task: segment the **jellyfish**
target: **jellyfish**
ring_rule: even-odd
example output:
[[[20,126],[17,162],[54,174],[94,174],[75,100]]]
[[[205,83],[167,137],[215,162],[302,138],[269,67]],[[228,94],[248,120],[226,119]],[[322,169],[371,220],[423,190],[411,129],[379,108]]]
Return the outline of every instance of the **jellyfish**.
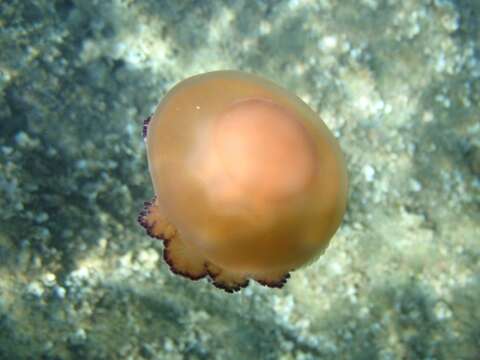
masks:
[[[320,118],[299,98],[268,80],[255,75],[237,71],[216,71],[194,76],[182,81],[172,88],[161,101],[153,114],[144,123],[143,133],[147,150],[148,165],[155,193],[153,200],[145,202],[138,220],[150,236],[162,240],[164,245],[164,259],[173,273],[195,280],[207,277],[216,287],[232,292],[240,290],[252,280],[266,286],[280,288],[285,284],[292,271],[312,262],[324,252],[342,220],[347,203],[347,175],[345,163],[337,140]]]

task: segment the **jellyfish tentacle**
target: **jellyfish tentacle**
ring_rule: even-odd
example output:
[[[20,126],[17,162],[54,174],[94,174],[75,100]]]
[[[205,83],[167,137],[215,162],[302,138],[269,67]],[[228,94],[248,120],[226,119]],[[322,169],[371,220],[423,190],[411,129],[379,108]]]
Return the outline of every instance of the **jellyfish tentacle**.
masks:
[[[145,228],[146,231],[149,236],[162,240],[168,240],[174,237],[177,231],[175,227],[167,221],[165,217],[163,216],[159,206],[158,200],[155,196],[151,201],[144,202],[144,206],[137,219],[140,225]]]
[[[164,216],[159,206],[158,199],[154,198],[151,202],[144,202],[144,209],[139,213],[138,221],[146,230],[151,237],[164,241],[164,248],[163,257],[173,273],[195,280],[201,279],[207,275],[206,260],[193,245],[183,240],[177,230]]]
[[[143,121],[143,125],[142,130],[143,139],[146,141],[148,131],[148,127],[152,118],[152,115],[150,115]]]
[[[163,255],[164,259],[169,266],[171,271],[176,274],[186,277],[192,280],[197,280],[207,276],[207,270],[206,265],[207,261],[198,251],[193,245],[181,239],[181,237],[177,233],[173,238],[165,241],[164,244],[165,246]]]
[[[260,284],[264,286],[275,288],[282,288],[290,277],[290,273],[286,270],[279,270],[277,271],[268,272],[252,275],[253,279]]]
[[[231,293],[236,292],[248,286],[249,280],[247,276],[243,274],[238,273],[229,271],[218,266],[208,261],[207,268],[207,272],[211,279],[212,284],[218,288],[222,289],[227,292]]]

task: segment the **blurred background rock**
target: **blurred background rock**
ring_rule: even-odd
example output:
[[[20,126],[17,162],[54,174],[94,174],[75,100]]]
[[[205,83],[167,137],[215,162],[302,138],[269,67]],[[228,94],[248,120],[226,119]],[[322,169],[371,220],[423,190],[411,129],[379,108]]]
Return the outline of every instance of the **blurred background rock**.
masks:
[[[480,2],[473,0],[358,0],[222,1],[90,0],[0,1],[0,359],[478,359],[480,355],[480,118]],[[351,183],[349,209],[343,225],[324,256],[313,265],[296,272],[282,291],[253,286],[231,296],[202,281],[194,283],[172,275],[162,260],[162,244],[147,237],[135,220],[144,200],[153,196],[141,134],[142,121],[171,86],[192,74],[219,69],[239,69],[264,75],[295,92],[318,112],[340,140],[348,162]]]

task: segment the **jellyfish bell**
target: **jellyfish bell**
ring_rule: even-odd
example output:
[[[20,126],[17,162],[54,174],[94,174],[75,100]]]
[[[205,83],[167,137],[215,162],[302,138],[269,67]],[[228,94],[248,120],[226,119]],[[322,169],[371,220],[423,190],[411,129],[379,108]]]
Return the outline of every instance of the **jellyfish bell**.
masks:
[[[340,224],[346,207],[347,191],[347,177],[345,163],[336,139],[317,115],[301,100],[275,84],[257,76],[237,71],[217,71],[192,77],[181,82],[170,90],[144,125],[149,168],[155,193],[154,201],[146,202],[138,220],[151,236],[164,240],[164,257],[173,272],[195,280],[209,275],[214,285],[231,292],[246,286],[250,278],[270,287],[281,287],[289,276],[289,272],[309,263],[323,252]]]

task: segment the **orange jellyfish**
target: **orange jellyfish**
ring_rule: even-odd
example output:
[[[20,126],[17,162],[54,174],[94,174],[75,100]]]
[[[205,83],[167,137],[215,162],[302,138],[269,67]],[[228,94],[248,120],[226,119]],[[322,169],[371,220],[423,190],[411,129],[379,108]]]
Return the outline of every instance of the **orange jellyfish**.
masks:
[[[214,285],[229,292],[236,291],[248,285],[250,278],[269,287],[283,287],[291,271],[314,260],[323,253],[340,224],[346,207],[347,191],[347,177],[345,163],[336,139],[321,120],[304,102],[284,89],[263,78],[238,71],[217,71],[191,77],[174,86],[162,100],[154,113],[144,124],[144,135],[147,147],[148,163],[155,193],[154,199],[146,204],[138,219],[149,235],[164,241],[164,258],[172,272],[194,280],[208,276]]]

